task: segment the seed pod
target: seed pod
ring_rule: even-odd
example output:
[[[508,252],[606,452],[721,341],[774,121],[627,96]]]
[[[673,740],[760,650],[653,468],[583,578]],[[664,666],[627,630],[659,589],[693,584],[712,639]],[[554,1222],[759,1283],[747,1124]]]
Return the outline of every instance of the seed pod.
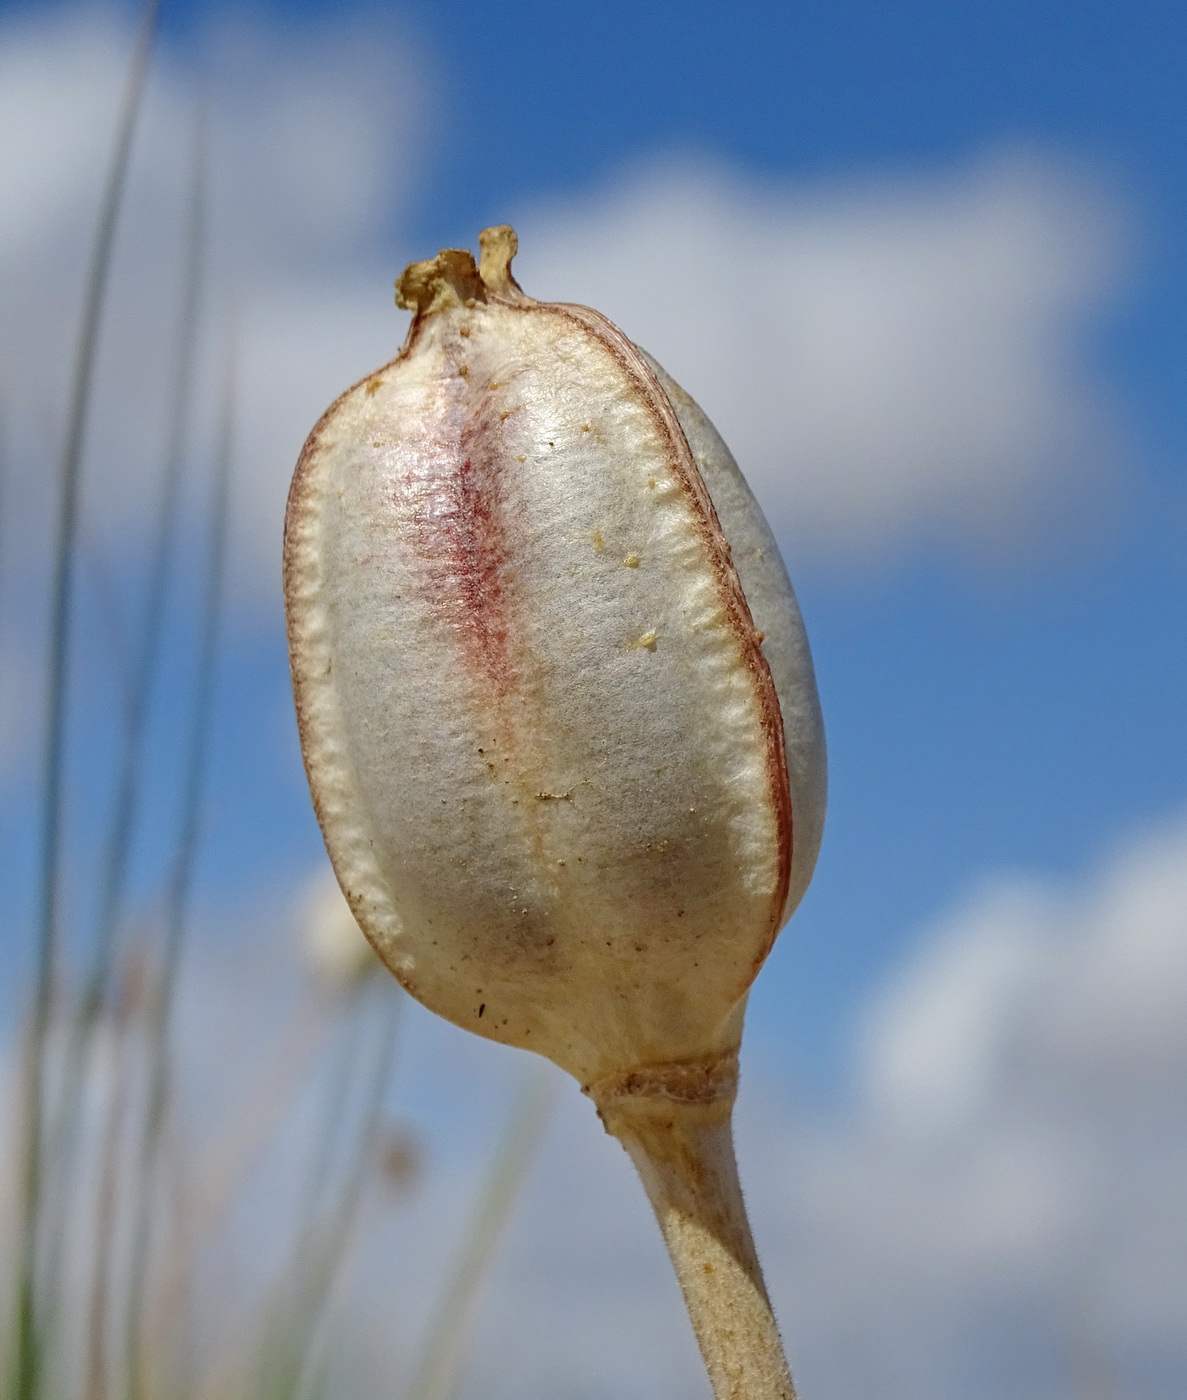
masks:
[[[798,610],[771,533],[725,445],[694,402],[606,318],[584,307],[533,302],[510,277],[515,235],[503,227],[483,232],[481,265],[457,249],[405,270],[396,298],[414,317],[401,355],[343,395],[314,428],[297,466],[286,523],[286,597],[296,707],[310,786],[332,862],[360,925],[405,987],[436,1012],[485,1036],[543,1053],[575,1076],[636,1160],[664,1227],[718,1394],[753,1397],[791,1394],[736,1187],[728,1130],[746,991],[811,875],[824,815],[824,745],[812,669]],[[713,1239],[721,1246],[722,1288],[704,1283]],[[747,1288],[757,1321],[742,1323]],[[755,1335],[724,1348],[739,1326]],[[717,1305],[732,1290],[729,1320]]]

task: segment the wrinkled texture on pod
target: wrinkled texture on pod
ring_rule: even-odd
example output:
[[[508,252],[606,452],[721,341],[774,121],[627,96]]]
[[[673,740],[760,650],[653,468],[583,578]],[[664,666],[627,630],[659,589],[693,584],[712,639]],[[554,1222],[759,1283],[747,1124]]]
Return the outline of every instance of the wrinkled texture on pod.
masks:
[[[297,713],[312,792],[334,867],[359,922],[401,982],[430,1008],[473,1031],[546,1054],[586,1084],[635,1067],[728,1055],[737,1048],[747,989],[812,873],[824,810],[824,748],[811,664],[796,604],[769,530],[724,444],[694,402],[608,320],[587,308],[531,301],[509,276],[514,234],[487,230],[480,269],[468,253],[450,249],[404,272],[398,297],[415,315],[400,356],[344,394],[313,429],[294,476],[286,527],[286,598]]]

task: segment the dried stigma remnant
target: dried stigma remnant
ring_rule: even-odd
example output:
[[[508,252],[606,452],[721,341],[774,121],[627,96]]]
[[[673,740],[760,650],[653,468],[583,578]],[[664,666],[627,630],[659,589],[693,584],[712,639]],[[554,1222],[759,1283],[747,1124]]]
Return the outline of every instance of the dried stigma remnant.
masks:
[[[481,234],[481,261],[457,249],[407,268],[396,297],[414,316],[401,354],[342,396],[315,426],[297,465],[286,521],[285,584],[295,701],[310,786],[334,869],[361,926],[399,980],[432,1010],[484,1036],[543,1053],[576,1077],[637,1164],[664,1231],[717,1396],[756,1400],[793,1394],[738,1192],[729,1127],[747,989],[812,874],[824,815],[824,741],[810,657],[795,599],[769,529],[728,449],[694,401],[603,315],[582,306],[534,302],[510,275],[516,235],[504,226]]]

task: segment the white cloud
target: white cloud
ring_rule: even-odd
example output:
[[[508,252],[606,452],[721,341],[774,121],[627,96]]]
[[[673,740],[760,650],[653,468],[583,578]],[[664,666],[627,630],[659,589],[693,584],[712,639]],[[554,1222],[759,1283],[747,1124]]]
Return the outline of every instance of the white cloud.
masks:
[[[1054,1075],[1073,1077],[1178,1075],[1187,1065],[1187,825],[1178,825],[1134,841],[1120,850],[1085,890],[1057,894],[1038,886],[1005,881],[976,898],[931,937],[916,960],[887,989],[870,1016],[864,1058],[867,1089],[882,1115],[901,1124],[930,1101],[949,1111],[952,1091],[982,1097],[983,1065],[1008,1069],[1010,1047],[1021,1047]]]
[[[1187,1160],[1187,825],[1180,821],[1121,848],[1080,888],[1044,890],[1007,881],[976,896],[931,936],[870,1012],[861,1064],[863,1104],[849,1129],[797,1154],[800,1203],[787,1202],[793,1230],[809,1227],[819,1261],[832,1254],[835,1292],[820,1294],[803,1268],[786,1268],[789,1316],[805,1316],[806,1354],[819,1356],[869,1327],[886,1336],[890,1316],[906,1331],[900,1351],[887,1353],[887,1395],[1071,1394],[1076,1367],[1094,1371],[1102,1394],[1110,1374],[1118,1393],[1153,1397],[1180,1393],[1187,1366],[1179,1303],[1187,1290],[1187,1224],[1180,1196]]]
[[[1180,820],[1121,845],[1083,880],[1061,884],[1005,878],[985,884],[929,931],[867,1009],[861,1023],[851,1112],[831,1122],[793,1107],[773,1089],[774,1065],[749,1065],[738,1118],[739,1157],[756,1234],[803,1396],[822,1400],[875,1393],[886,1400],[965,1400],[1093,1394],[1177,1400],[1187,1368],[1180,1307],[1187,1288],[1187,1223],[1181,1206],[1187,1141],[1187,823]],[[572,1394],[590,1400],[709,1396],[658,1231],[624,1154],[602,1131],[588,1102],[565,1080],[554,1125],[499,1254],[466,1349],[461,1396],[505,1400]],[[356,1284],[336,1312],[350,1394],[366,1400],[408,1380],[428,1316],[460,1247],[523,1057],[495,1049],[411,1007],[399,1072],[400,1115],[414,1119],[431,1155],[424,1189],[412,1206],[394,1210],[372,1196],[365,1214]],[[187,1063],[206,1100],[227,1075],[238,1093],[244,1031],[266,1047],[268,986],[293,975],[257,950],[249,961],[205,962],[188,998]],[[260,1219],[281,1231],[275,1160],[262,1166]],[[214,1050],[202,1037],[202,1005],[218,1008]],[[274,1152],[292,1152],[299,1139],[288,1132]],[[227,1306],[211,1316],[226,1329]]]
[[[876,1121],[891,1120],[896,1129],[963,1128],[980,1113],[997,1088],[992,1077],[1000,1068],[1000,1048],[1029,1010],[1032,997],[1061,952],[1050,936],[1058,911],[1046,892],[1030,883],[998,884],[987,889],[944,925],[924,960],[903,970],[868,1015],[865,1073],[869,1108]]]
[[[377,11],[300,27],[278,21],[226,24],[207,40],[211,56],[208,276],[202,308],[202,355],[193,388],[194,470],[207,466],[229,322],[234,321],[240,350],[238,473],[241,563],[253,592],[277,599],[283,498],[300,445],[319,414],[341,389],[398,350],[407,318],[392,305],[395,265],[387,244],[419,175],[430,100],[425,60],[388,17]],[[0,21],[0,323],[0,370],[14,478],[9,494],[22,528],[8,533],[36,559],[45,537],[89,250],[133,37],[110,10],[81,13],[42,12]],[[85,530],[121,558],[150,518],[163,446],[199,82],[168,47],[159,49],[135,148],[130,186],[121,221],[95,388],[86,467]]]
[[[1181,1301],[1187,1290],[1187,1225],[1181,1197],[1187,1170],[1187,822],[1178,821],[1121,846],[1084,880],[1058,885],[1007,879],[985,885],[929,932],[863,1015],[850,1112],[828,1120],[791,1105],[774,1087],[776,1066],[749,1063],[738,1114],[739,1159],[761,1253],[804,1397],[825,1400],[875,1393],[886,1400],[969,1400],[1117,1392],[1135,1400],[1178,1400],[1187,1368]],[[555,1122],[497,1258],[466,1351],[461,1395],[507,1400],[571,1394],[591,1400],[672,1400],[709,1394],[658,1233],[624,1153],[602,1132],[591,1107],[565,1079]],[[263,936],[228,935],[194,945],[180,1004],[178,1146],[201,1177],[247,1105],[247,1140],[263,1133],[241,1204],[203,1248],[195,1293],[200,1357],[250,1344],[260,1287],[283,1258],[331,1066],[316,1053],[319,1020],[298,1017],[299,947],[278,941],[273,899],[266,915],[232,921],[266,930]],[[426,1179],[415,1199],[385,1200],[376,1181],[364,1200],[356,1278],[334,1309],[345,1380],[336,1392],[368,1400],[409,1378],[431,1308],[459,1248],[526,1057],[490,1046],[409,1005],[399,1049],[395,1110],[428,1148]]]
[[[393,305],[395,262],[388,243],[419,177],[432,88],[425,58],[387,13],[361,11],[317,22],[227,20],[206,36],[209,169],[207,262],[190,417],[189,488],[175,557],[179,566],[203,544],[224,356],[233,326],[239,361],[231,568],[237,608],[274,626],[279,608],[281,528],[288,481],[305,436],[327,404],[348,384],[397,353],[408,318]],[[61,449],[86,270],[134,35],[113,9],[44,8],[0,16],[0,420],[5,460],[0,525],[0,653],[26,662],[8,668],[0,685],[0,772],[6,776],[36,739],[49,552]],[[120,223],[94,389],[84,464],[79,636],[95,629],[91,600],[100,574],[119,630],[130,636],[140,614],[149,525],[156,512],[176,346],[184,236],[201,80],[165,42],[155,56]],[[110,648],[95,647],[82,685],[111,681]]]
[[[598,306],[662,360],[717,420],[785,540],[842,564],[925,542],[983,550],[1037,531],[1065,536],[1125,456],[1108,388],[1090,369],[1085,332],[1116,295],[1125,271],[1123,212],[1115,197],[1055,159],[1004,154],[933,175],[796,185],[752,181],[707,160],[653,161],[599,194],[520,210],[522,280],[533,294]],[[392,307],[393,233],[420,178],[431,97],[423,54],[371,13],[315,31],[258,22],[220,29],[213,51],[214,273],[206,303],[206,352],[195,393],[200,445],[208,444],[228,300],[241,334],[241,539],[254,589],[276,597],[280,520],[288,477],[308,428],[339,391],[398,350],[406,318]],[[7,18],[0,33],[0,172],[4,384],[27,512],[44,496],[60,436],[87,249],[127,61],[128,34],[106,11]],[[88,470],[88,525],[112,546],[144,524],[160,454],[195,92],[192,75],[162,51],[140,133],[105,336]]]
[[[929,541],[981,549],[1082,514],[1123,453],[1106,391],[1085,366],[1085,330],[1116,293],[1124,268],[1118,203],[1055,160],[1002,156],[933,176],[817,184],[757,183],[704,160],[652,162],[601,194],[520,210],[522,280],[534,295],[597,305],[656,354],[719,422],[784,539],[841,564]],[[433,97],[423,54],[376,12],[305,30],[262,20],[223,25],[212,41],[213,270],[203,309],[204,358],[195,385],[195,467],[209,446],[227,313],[233,309],[241,346],[238,558],[250,593],[276,604],[281,513],[288,479],[306,432],[339,391],[397,351],[407,321],[391,302],[403,208],[421,180]],[[30,13],[0,23],[0,361],[18,478],[12,508],[23,514],[22,542],[45,539],[47,498],[61,433],[88,248],[132,37],[108,10]],[[121,555],[148,518],[163,436],[195,98],[195,78],[167,48],[158,55],[121,229],[88,453],[86,528]]]
[[[1119,463],[1122,448],[1103,387],[1086,366],[1084,330],[1116,294],[1123,269],[1119,206],[1103,189],[1051,158],[1003,154],[929,177],[872,180],[861,176],[827,186],[744,180],[721,165],[691,160],[652,163],[598,195],[529,209],[519,217],[521,282],[533,296],[594,304],[655,355],[717,421],[780,533],[802,549],[844,560],[932,540],[981,549],[1017,539],[1055,500],[1066,515]]]
[[[805,1397],[821,1400],[871,1394],[893,1400],[1123,1394],[1136,1400],[1173,1400],[1187,1376],[1181,1304],[1187,1292],[1187,1218],[1181,1205],[1187,1154],[1187,823],[1178,822],[1123,846],[1083,882],[1062,887],[1008,879],[985,886],[933,930],[870,1006],[863,1021],[854,1107],[845,1120],[824,1123],[770,1094],[772,1066],[753,1067],[740,1104],[738,1135],[742,1175],[768,1277]],[[708,1396],[656,1229],[620,1150],[603,1136],[587,1106],[569,1096],[487,1300],[464,1395]]]

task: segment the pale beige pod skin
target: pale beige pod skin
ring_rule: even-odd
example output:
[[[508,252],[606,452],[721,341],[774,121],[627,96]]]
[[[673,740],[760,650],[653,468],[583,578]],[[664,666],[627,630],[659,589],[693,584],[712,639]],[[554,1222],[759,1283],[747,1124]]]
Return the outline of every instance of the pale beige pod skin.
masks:
[[[430,1008],[483,1036],[542,1052],[577,1078],[638,1165],[673,1256],[717,1397],[757,1400],[793,1394],[738,1193],[729,1128],[746,994],[775,936],[806,888],[819,846],[824,807],[824,741],[810,658],[798,610],[774,541],[729,451],[694,402],[608,320],[585,307],[533,302],[509,275],[515,234],[505,227],[483,233],[481,266],[457,249],[406,269],[396,298],[415,314],[401,355],[340,397],[313,430],[296,468],[286,521],[285,584],[294,692],[309,782],[335,872],[361,926],[402,984]]]

